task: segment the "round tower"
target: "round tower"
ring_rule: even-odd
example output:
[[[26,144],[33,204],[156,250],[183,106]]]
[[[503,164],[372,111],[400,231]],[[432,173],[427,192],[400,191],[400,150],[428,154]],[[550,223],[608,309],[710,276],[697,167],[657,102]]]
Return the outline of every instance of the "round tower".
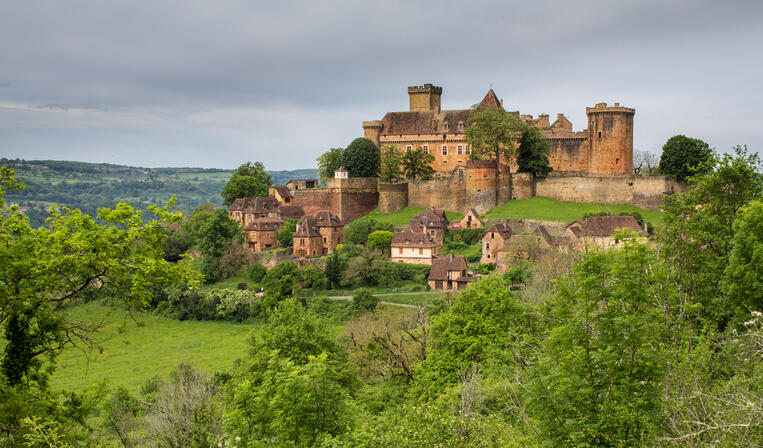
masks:
[[[485,213],[497,205],[498,195],[498,163],[494,160],[468,160],[466,170],[467,175],[466,180],[466,204],[469,208],[473,208],[479,213]]]
[[[633,167],[633,120],[635,109],[623,107],[618,103],[608,107],[606,103],[598,103],[592,108],[587,108],[589,140],[590,146],[588,172],[602,174],[612,174],[631,175]]]

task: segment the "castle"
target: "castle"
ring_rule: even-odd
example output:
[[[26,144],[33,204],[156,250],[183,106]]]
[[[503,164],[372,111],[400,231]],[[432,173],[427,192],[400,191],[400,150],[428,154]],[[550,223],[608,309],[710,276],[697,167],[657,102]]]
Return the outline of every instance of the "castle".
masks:
[[[612,175],[630,175],[632,171],[634,109],[621,107],[619,103],[609,106],[605,103],[600,103],[586,109],[588,120],[588,129],[577,132],[572,131],[572,125],[563,114],[558,114],[556,121],[550,124],[549,115],[540,115],[536,118],[516,112],[508,112],[518,117],[530,126],[538,127],[551,143],[549,162],[555,173],[565,173]],[[408,87],[409,111],[401,112],[389,112],[380,120],[362,122],[364,136],[380,146],[393,145],[400,151],[419,148],[433,155],[435,159],[432,165],[436,172],[449,172],[460,166],[466,166],[470,153],[470,147],[463,137],[471,109],[441,110],[442,87],[426,84]],[[480,107],[504,107],[502,102],[491,88],[480,103]],[[516,165],[509,160],[510,170],[516,172]]]

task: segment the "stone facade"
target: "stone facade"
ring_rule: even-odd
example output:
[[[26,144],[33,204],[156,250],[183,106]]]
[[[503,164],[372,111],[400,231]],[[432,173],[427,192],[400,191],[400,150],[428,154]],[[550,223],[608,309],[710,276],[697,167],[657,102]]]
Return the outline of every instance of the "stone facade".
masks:
[[[253,251],[260,251],[272,249],[278,246],[278,240],[275,233],[285,224],[281,218],[267,217],[265,218],[259,218],[252,221],[246,225],[244,248],[245,247]]]
[[[505,221],[501,221],[487,229],[482,240],[482,256],[480,262],[483,263],[498,263],[500,258],[499,253],[506,245],[515,234],[509,225]]]
[[[313,215],[307,215],[300,220],[297,224],[295,233],[293,237],[293,252],[296,257],[300,258],[322,256],[332,252],[343,239],[343,230],[344,224],[336,215],[326,210],[322,210]]]
[[[557,114],[557,118],[552,124],[547,114],[541,114],[537,118],[517,112],[511,112],[529,125],[539,128],[552,144],[549,156],[550,166],[557,172],[573,171],[606,175],[628,175],[632,172],[633,124],[634,109],[623,107],[618,103],[608,107],[606,103],[600,103],[586,109],[588,128],[578,132],[573,131],[572,123],[562,114]],[[463,137],[470,113],[469,109],[441,110],[442,88],[431,84],[420,86],[408,86],[409,110],[404,112],[389,112],[381,120],[363,121],[364,136],[375,142],[377,146],[394,145],[400,152],[419,148],[433,155],[432,167],[438,172],[451,172],[455,167],[467,165],[471,149]],[[481,106],[504,107],[502,102],[491,88],[481,102]],[[515,172],[517,164],[511,159],[507,164]]]
[[[391,243],[390,258],[392,262],[400,262],[431,265],[433,257],[438,254],[441,243],[436,242],[426,233],[408,228],[401,232],[395,232]]]
[[[448,257],[440,257],[433,259],[432,266],[428,278],[428,282],[431,289],[450,290],[460,290],[465,289],[469,282],[476,279],[468,274],[467,265],[464,256],[453,256],[452,254]]]

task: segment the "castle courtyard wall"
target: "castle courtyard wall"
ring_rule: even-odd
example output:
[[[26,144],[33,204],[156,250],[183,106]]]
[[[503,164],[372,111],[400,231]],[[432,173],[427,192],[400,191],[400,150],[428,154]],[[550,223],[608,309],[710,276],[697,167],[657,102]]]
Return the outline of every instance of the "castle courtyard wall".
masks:
[[[378,211],[383,214],[390,214],[401,210],[408,206],[408,183],[389,183],[379,182],[378,185],[379,196],[378,205]]]

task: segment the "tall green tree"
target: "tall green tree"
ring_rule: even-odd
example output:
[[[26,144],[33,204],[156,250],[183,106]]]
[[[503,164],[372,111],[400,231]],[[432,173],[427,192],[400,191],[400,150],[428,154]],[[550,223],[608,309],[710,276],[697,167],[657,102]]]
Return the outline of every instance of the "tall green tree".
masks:
[[[201,252],[206,257],[219,258],[225,246],[231,239],[235,239],[238,243],[242,242],[243,229],[240,223],[229,218],[228,213],[225,209],[219,208],[200,223],[197,232],[193,235],[197,242],[197,246]]]
[[[268,187],[273,184],[271,175],[266,172],[264,166],[261,162],[247,162],[236,169],[229,180],[223,188],[221,193],[224,205],[230,206],[236,198],[251,197],[264,197],[268,196]]]
[[[662,153],[659,163],[659,170],[662,175],[669,176],[682,181],[688,180],[693,174],[699,174],[707,169],[707,163],[712,156],[712,151],[707,143],[697,138],[692,138],[682,135],[676,135],[667,140],[662,149]]]
[[[381,149],[380,179],[385,182],[393,181],[399,178],[402,173],[401,165],[402,161],[402,156],[395,146],[390,144],[391,145],[384,145]]]
[[[360,137],[352,141],[344,151],[343,160],[343,167],[348,171],[349,177],[376,177],[379,175],[380,163],[380,149],[369,139]]]
[[[654,447],[661,423],[661,396],[666,369],[666,349],[664,343],[664,314],[657,304],[664,301],[675,302],[676,288],[666,281],[667,273],[650,247],[628,238],[622,249],[591,255],[575,266],[573,276],[561,285],[552,304],[552,328],[544,343],[544,349],[535,368],[535,386],[532,392],[530,408],[540,423],[540,432],[550,446],[613,447]]]
[[[402,157],[402,164],[404,173],[407,178],[413,180],[417,178],[428,178],[435,172],[431,165],[434,160],[434,156],[424,151],[420,148],[417,148],[410,151],[405,152]]]
[[[332,288],[338,288],[341,284],[342,276],[347,267],[346,259],[339,255],[338,251],[333,251],[327,258],[325,269],[325,274],[330,283]]]
[[[72,406],[65,408],[63,394],[48,389],[48,379],[55,366],[56,355],[65,347],[74,343],[88,345],[93,329],[90,325],[69,321],[59,308],[89,295],[102,294],[121,300],[125,306],[140,308],[147,305],[157,288],[179,285],[192,288],[199,284],[199,276],[185,264],[168,263],[163,258],[162,244],[167,236],[165,229],[180,219],[180,214],[168,210],[174,203],[174,197],[166,207],[150,207],[156,218],[144,224],[142,213],[125,204],[119,204],[113,209],[101,209],[97,216],[99,222],[77,210],[52,208],[47,227],[32,229],[28,219],[13,206],[0,213],[0,309],[0,326],[6,342],[2,344],[2,367],[0,371],[0,445],[7,446],[14,440],[18,440],[22,419],[33,415],[54,420],[69,429],[84,426],[84,416],[78,411],[83,405],[82,397],[71,394]],[[21,188],[10,169],[1,168],[0,173],[0,207],[4,204],[4,192]]]
[[[667,197],[664,205],[663,228],[660,234],[662,253],[668,262],[680,275],[682,292],[685,299],[684,306],[686,313],[711,319],[719,329],[724,329],[730,320],[734,319],[734,309],[729,307],[721,286],[724,275],[734,244],[734,221],[741,209],[751,201],[760,200],[763,195],[763,171],[758,154],[748,152],[746,148],[736,147],[734,155],[725,154],[721,157],[712,157],[703,169],[704,173],[689,178],[692,185],[686,194],[677,194]]]
[[[318,171],[319,181],[324,184],[328,182],[328,180],[334,178],[334,174],[337,169],[342,166],[344,154],[344,148],[331,148],[330,150],[324,153],[316,159],[318,163]]]
[[[471,145],[471,159],[488,159],[507,162],[515,153],[515,146],[527,125],[517,116],[509,113],[500,107],[491,106],[489,107],[479,107],[472,110],[469,117],[464,135],[465,140]]]
[[[519,146],[517,152],[517,157],[518,171],[532,173],[536,176],[541,178],[547,176],[552,170],[549,164],[548,155],[550,151],[550,142],[542,133],[538,128],[530,126],[524,131],[519,141]]]
[[[391,244],[393,236],[393,232],[389,231],[382,230],[378,230],[371,233],[368,237],[367,242],[367,246],[384,251],[389,251]]]

